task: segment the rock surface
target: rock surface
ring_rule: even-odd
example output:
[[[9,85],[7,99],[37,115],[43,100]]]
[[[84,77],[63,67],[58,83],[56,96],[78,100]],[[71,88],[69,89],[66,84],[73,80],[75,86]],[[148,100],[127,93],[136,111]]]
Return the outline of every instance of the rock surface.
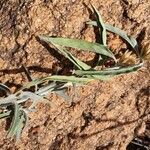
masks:
[[[91,83],[85,87],[78,87],[78,98],[74,99],[74,105],[70,106],[64,99],[55,95],[51,95],[50,98],[54,105],[51,107],[45,104],[39,104],[37,112],[30,115],[30,122],[21,139],[18,143],[14,144],[14,142],[6,138],[6,124],[5,120],[1,121],[0,136],[0,149],[17,149],[21,150],[25,149],[58,150],[101,150],[105,149],[114,150],[125,150],[127,146],[134,137],[144,132],[143,125],[149,118],[150,108],[149,90],[150,82],[150,72],[149,63],[146,63],[144,67],[137,72],[116,77],[108,81],[101,81]],[[150,1],[148,0],[87,0],[1,0],[0,3],[0,64],[0,81],[12,87],[18,87],[27,80],[20,67],[23,64],[29,68],[33,73],[34,77],[40,77],[50,73],[55,73],[60,67],[63,71],[72,64],[64,63],[65,59],[59,57],[55,51],[49,51],[39,43],[35,37],[42,34],[47,34],[55,36],[60,36],[72,38],[84,39],[90,41],[95,41],[96,37],[93,29],[84,24],[91,19],[90,4],[93,4],[101,13],[105,22],[112,24],[124,30],[129,34],[137,38],[140,48],[144,47],[143,43],[150,39]],[[84,60],[91,60],[91,54],[71,50],[75,55]],[[118,43],[114,48],[118,49],[123,45]],[[115,37],[109,37],[112,44]]]

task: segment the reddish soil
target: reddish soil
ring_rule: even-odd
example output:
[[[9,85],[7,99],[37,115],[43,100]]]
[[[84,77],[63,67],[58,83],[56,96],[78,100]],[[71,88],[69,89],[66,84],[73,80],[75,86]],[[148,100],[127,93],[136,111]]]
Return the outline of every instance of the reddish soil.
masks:
[[[23,133],[21,139],[18,143],[6,138],[7,130],[6,119],[0,120],[0,149],[10,149],[29,150],[31,149],[42,150],[124,150],[134,137],[141,136],[148,133],[145,126],[150,118],[150,88],[150,63],[145,62],[144,67],[136,72],[116,77],[108,81],[96,81],[82,87],[78,87],[78,97],[73,99],[73,105],[68,104],[64,99],[55,95],[50,95],[50,99],[54,105],[40,104],[37,107],[37,112],[30,114],[30,119],[29,124]],[[90,3],[94,5],[101,13],[105,22],[112,24],[124,30],[129,34],[137,38],[140,48],[144,47],[144,43],[149,42],[150,36],[150,0],[106,0],[43,0],[0,0],[0,7],[0,81],[11,87],[13,91],[27,81],[26,77],[21,68],[23,64],[32,72],[34,77],[40,77],[51,73],[54,74],[60,70],[65,72],[66,68],[73,66],[69,63],[66,63],[66,59],[59,55],[54,51],[42,46],[35,37],[42,34],[46,34],[65,37],[83,39],[90,41],[95,41],[96,37],[93,29],[84,24],[91,19]],[[109,46],[116,50],[125,47],[118,37],[109,35]],[[74,54],[83,60],[89,61],[93,58],[93,54],[89,54],[84,52],[79,52],[72,50]],[[74,93],[70,92],[71,96]]]

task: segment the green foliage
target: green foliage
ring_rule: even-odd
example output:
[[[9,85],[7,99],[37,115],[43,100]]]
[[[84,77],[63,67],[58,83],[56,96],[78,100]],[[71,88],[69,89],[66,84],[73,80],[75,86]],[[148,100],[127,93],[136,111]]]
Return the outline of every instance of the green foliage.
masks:
[[[0,106],[5,110],[0,113],[0,118],[6,118],[10,117],[13,119],[12,120],[8,133],[8,137],[12,137],[16,136],[17,141],[20,137],[21,133],[28,121],[28,113],[29,113],[35,110],[36,104],[39,102],[45,102],[51,104],[49,100],[46,99],[46,96],[50,93],[55,92],[59,94],[65,98],[70,99],[63,92],[67,87],[71,85],[71,84],[66,83],[66,78],[64,75],[61,80],[60,77],[62,76],[48,76],[48,77],[31,81],[27,85],[23,86],[20,90],[13,94],[9,94],[9,95],[5,97],[0,99]],[[77,77],[70,76],[70,82],[74,82],[75,79],[78,83],[84,83],[88,81],[90,80],[86,78],[82,80],[79,77],[79,81]],[[24,106],[24,103],[28,101],[32,102],[31,103],[31,105],[27,107]],[[37,86],[36,90],[32,91],[32,93],[29,89],[31,88],[29,87],[35,87]],[[49,83],[45,83],[48,81],[53,81]],[[56,81],[61,81],[59,82],[54,82]],[[44,84],[41,86],[39,85]]]
[[[117,34],[129,43],[133,49],[135,49],[137,45],[136,39],[132,37],[127,36],[127,34],[122,30],[118,28],[106,23],[105,26],[106,30],[108,30],[110,32]],[[99,26],[98,25],[96,21],[90,21],[88,22],[87,23],[87,24],[95,26]]]
[[[103,45],[98,43],[94,43],[83,40],[73,39],[58,37],[43,36],[39,36],[40,39],[46,42],[47,42],[58,45],[74,48],[81,50],[81,49],[85,51],[88,51],[104,55],[112,58],[115,59],[114,55],[113,54],[107,47]]]
[[[106,28],[101,16],[98,11],[94,6],[92,6],[94,13],[96,17],[96,22],[95,23],[99,28],[100,35],[101,39],[101,43],[106,46],[107,44],[106,45],[107,39],[107,37]]]
[[[135,71],[140,68],[142,68],[140,67],[144,64],[142,62],[140,63],[132,66],[126,67],[121,67],[117,69],[111,69],[100,71],[87,71],[77,70],[76,69],[75,74],[82,76],[80,75],[87,75],[85,76],[94,75],[112,75],[110,76],[116,75],[123,74]]]
[[[56,45],[55,46],[60,52],[62,54],[72,62],[77,68],[83,70],[81,69],[85,70],[89,70],[91,67],[80,60],[72,55],[72,54],[63,47],[59,45],[54,44],[52,45]]]
[[[58,51],[60,53],[74,64],[74,70],[71,70],[71,76],[60,75],[56,75],[50,76],[33,80],[28,71],[24,66],[25,71],[29,79],[32,80],[25,85],[15,93],[11,93],[9,88],[6,85],[0,84],[0,91],[5,92],[5,97],[0,98],[0,106],[4,109],[0,114],[0,119],[5,118],[11,117],[12,121],[8,133],[8,137],[12,137],[16,136],[17,139],[19,139],[23,129],[24,129],[28,121],[28,114],[34,110],[38,102],[45,102],[50,104],[50,101],[45,97],[50,93],[54,92],[58,94],[67,99],[71,99],[67,94],[66,96],[65,90],[68,86],[72,86],[78,84],[84,84],[96,79],[107,80],[116,75],[128,73],[135,71],[142,67],[143,63],[138,51],[138,47],[136,39],[132,37],[127,36],[125,32],[120,29],[104,23],[101,16],[96,8],[92,6],[96,19],[96,21],[88,22],[88,24],[99,27],[100,43],[94,43],[83,40],[65,38],[61,37],[39,36],[40,40],[50,43],[54,45]],[[140,60],[137,64],[124,67],[118,65],[115,57],[113,53],[108,49],[107,44],[106,31],[112,32],[119,35],[128,42],[135,51]],[[102,70],[96,70],[95,67],[93,68],[80,60],[71,54],[65,47],[74,48],[78,50],[82,50],[97,53],[103,62],[103,57],[105,57],[105,60],[110,59],[114,64],[114,66],[110,68],[106,68]],[[24,102],[31,101],[31,105],[25,107]],[[32,91],[30,90],[32,87]]]

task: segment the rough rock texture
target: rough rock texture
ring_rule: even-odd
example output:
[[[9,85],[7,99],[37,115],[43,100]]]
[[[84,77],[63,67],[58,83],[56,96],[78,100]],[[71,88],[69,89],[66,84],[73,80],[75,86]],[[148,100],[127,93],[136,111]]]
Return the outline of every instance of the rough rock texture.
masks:
[[[100,81],[92,83],[85,87],[78,87],[78,98],[74,99],[74,105],[70,105],[61,98],[55,95],[51,95],[50,98],[53,103],[51,107],[45,104],[38,105],[38,112],[31,114],[29,125],[23,134],[21,141],[15,144],[6,137],[6,124],[5,120],[1,121],[0,136],[0,149],[21,149],[62,150],[100,150],[107,149],[111,150],[118,149],[125,150],[129,142],[137,135],[142,134],[145,130],[145,122],[149,117],[150,107],[149,109],[150,98],[149,100],[150,73],[149,62],[143,68],[137,72],[120,76],[105,82]],[[104,21],[123,29],[129,34],[135,36],[139,43],[141,49],[144,45],[142,44],[150,39],[150,1],[148,0],[96,0],[6,0],[0,0],[0,80],[11,87],[18,87],[27,80],[20,67],[23,64],[28,67],[35,77],[45,76],[48,73],[56,73],[60,68],[64,70],[72,65],[68,63],[64,63],[66,60],[54,51],[49,51],[39,43],[35,36],[42,34],[46,34],[74,38],[85,39],[89,41],[95,41],[96,37],[93,28],[89,27],[84,23],[92,18],[90,8],[90,3],[94,5],[101,11]],[[91,60],[91,55],[84,52],[72,51],[75,55],[84,60]],[[120,49],[122,45],[117,39],[117,45],[113,42],[116,37],[109,36],[110,46]]]

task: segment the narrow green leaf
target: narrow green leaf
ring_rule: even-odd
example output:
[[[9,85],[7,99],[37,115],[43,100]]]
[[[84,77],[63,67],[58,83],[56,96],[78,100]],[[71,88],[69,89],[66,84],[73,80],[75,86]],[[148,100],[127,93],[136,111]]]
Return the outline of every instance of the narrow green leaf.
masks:
[[[23,103],[30,99],[33,101],[37,101],[41,99],[43,99],[43,97],[32,92],[28,91],[23,91],[18,97],[17,103],[19,103],[17,104]]]
[[[77,75],[81,75],[79,76],[85,75],[89,75],[87,76],[92,75],[117,75],[131,72],[135,71],[142,67],[143,63],[138,63],[140,64],[132,65],[134,66],[125,67],[117,69],[104,70],[100,71],[86,71],[76,70],[75,73]]]
[[[42,94],[38,94],[35,92],[36,93],[32,92],[27,91],[23,92],[24,94],[24,95],[28,96],[31,100],[31,101],[35,102],[34,101],[37,103],[41,101],[43,102],[50,103],[50,101],[45,98],[44,97]]]
[[[55,44],[53,43],[54,46],[67,58],[78,68],[81,70],[89,70],[91,67],[86,64],[75,57],[68,51],[63,47]]]
[[[72,76],[66,76],[56,75],[52,75],[54,76],[50,76],[43,79],[44,80],[54,81],[65,82],[80,83],[86,83],[92,81],[92,79],[85,78]]]
[[[134,48],[137,49],[138,48],[138,44],[135,38],[133,37],[129,37],[130,40]]]
[[[53,83],[49,83],[49,84],[44,86],[40,88],[38,88],[40,89],[36,91],[35,94],[37,94],[41,96],[44,96],[53,91],[57,85],[57,83],[55,82],[51,82]]]
[[[0,98],[0,106],[8,106],[13,104],[16,100],[17,99],[15,95],[14,94],[10,94],[10,95],[4,98]]]
[[[15,131],[16,133],[15,132],[16,138],[17,142],[20,138],[21,136],[21,134],[25,126],[26,120],[24,113],[23,111],[20,117],[20,119],[17,126]]]
[[[32,81],[25,85],[22,89],[28,88],[36,85],[39,84],[43,83],[47,81],[54,81],[65,82],[80,83],[84,83],[89,82],[93,79],[81,78],[73,76],[68,76],[58,75],[54,75],[52,76],[48,76],[43,78],[37,79],[33,81]]]
[[[97,27],[98,26],[97,21],[88,21],[85,23],[92,26],[96,26]]]
[[[111,51],[105,46],[98,43],[94,43],[83,40],[75,39],[64,38],[58,37],[43,36],[39,36],[40,39],[44,41],[49,43],[53,43],[59,45],[73,48],[80,49],[87,51],[93,52],[107,56],[112,58],[115,59],[115,57]]]
[[[24,119],[25,117],[24,125],[23,129],[27,128],[27,127],[29,120],[28,113],[24,110],[26,109],[23,109]]]
[[[131,42],[133,46],[131,47],[134,47],[136,53],[139,58],[141,58],[139,51],[139,49],[137,41],[134,37],[129,37]]]
[[[93,76],[88,76],[88,78],[96,79],[101,80],[107,80],[111,79],[112,76],[108,75],[91,75]]]
[[[99,29],[100,37],[100,44],[104,45],[105,47],[107,44],[107,37],[105,25],[100,14],[97,9],[93,6],[92,6],[94,13],[96,17],[96,21],[99,28],[97,29]],[[98,57],[97,64],[95,65],[99,65],[103,63],[105,62],[103,60],[107,58],[104,56],[99,55]]]
[[[137,43],[135,39],[134,38],[134,42],[133,43],[133,39],[129,38],[126,33],[122,30],[109,24],[105,24],[106,31],[107,30],[110,32],[117,34],[124,39],[130,44],[133,49],[137,49],[136,48]],[[95,21],[91,21],[86,23],[94,26],[98,26],[97,22]]]
[[[8,112],[4,112],[0,113],[0,119],[8,117],[10,115],[11,111],[6,111]]]
[[[10,93],[11,95],[11,92],[9,88],[5,85],[0,83],[0,90],[2,90],[6,92],[8,96]]]
[[[99,28],[100,35],[101,37],[101,42],[103,43],[99,43],[105,45],[106,47],[107,43],[106,45],[107,39],[106,41],[107,37],[106,34],[106,30],[105,25],[100,14],[96,8],[92,5],[93,10],[96,17],[96,21]]]
[[[19,108],[20,106],[16,103],[14,103],[13,107],[14,105],[14,116],[13,116],[9,131],[8,132],[8,137],[11,137],[15,135],[15,131],[20,119],[20,112]]]

